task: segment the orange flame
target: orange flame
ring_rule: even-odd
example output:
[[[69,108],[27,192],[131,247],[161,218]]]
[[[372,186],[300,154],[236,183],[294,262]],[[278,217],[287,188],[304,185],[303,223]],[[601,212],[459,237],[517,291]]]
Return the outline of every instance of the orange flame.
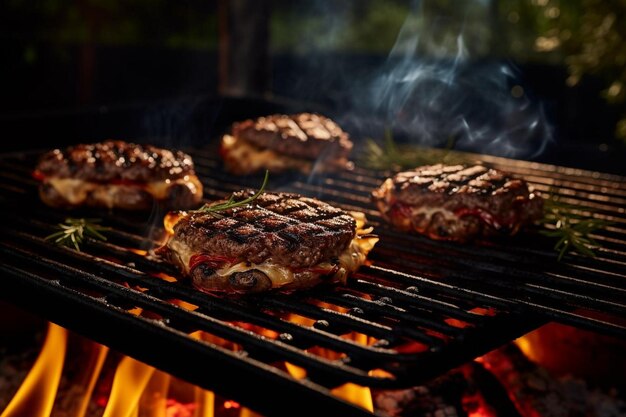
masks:
[[[194,417],[214,417],[215,397],[214,393],[212,391],[208,391],[198,387],[194,387],[194,398],[195,402],[198,406],[195,411]]]
[[[29,373],[8,406],[1,415],[1,417],[18,417],[22,416],[37,417],[47,417],[51,413],[63,366],[67,344],[67,330],[49,322],[46,338],[40,354]]]
[[[89,352],[89,356],[85,362],[74,384],[77,387],[81,388],[77,400],[71,398],[67,401],[73,401],[73,408],[74,412],[69,413],[76,417],[84,417],[88,409],[90,399],[96,384],[109,350],[107,347],[91,341],[86,341]]]
[[[355,404],[371,412],[374,411],[372,395],[370,389],[353,383],[347,383],[331,390],[332,394],[338,397]],[[288,373],[297,379],[302,379],[306,377],[306,370],[290,363],[285,362],[285,367]],[[313,348],[308,351],[329,359],[337,359],[338,355],[334,352],[327,349],[317,348]],[[363,344],[368,344],[369,341],[367,336],[363,334],[353,332],[345,336],[348,339]],[[308,319],[297,316],[293,316],[289,318],[292,321],[302,324],[308,323]]]
[[[258,414],[251,410],[247,408],[243,407],[240,412],[240,413],[239,417],[260,417],[262,416]]]
[[[104,412],[103,417],[133,417],[138,410],[139,400],[150,379],[154,373],[155,369],[129,357],[124,357],[121,361],[115,374],[108,404]]]
[[[166,413],[167,403],[167,396],[171,377],[170,375],[160,371],[155,371],[149,381],[139,401],[139,408],[143,417],[167,417]]]

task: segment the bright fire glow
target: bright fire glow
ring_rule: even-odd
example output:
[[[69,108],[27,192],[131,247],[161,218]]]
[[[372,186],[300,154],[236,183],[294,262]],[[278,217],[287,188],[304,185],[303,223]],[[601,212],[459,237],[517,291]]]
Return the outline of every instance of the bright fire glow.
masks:
[[[0,417],[20,417],[24,416],[35,417],[46,417],[50,415],[61,376],[67,344],[67,330],[49,322],[46,338],[40,354],[34,364],[31,370],[7,407]]]
[[[214,412],[215,396],[213,392],[205,390],[196,386],[194,389],[194,398],[195,402],[198,406],[194,415],[194,417],[214,417]]]
[[[121,361],[115,374],[109,401],[102,417],[132,417],[138,408],[139,400],[142,394],[155,370],[155,369],[137,361],[129,357],[124,357]]]
[[[81,346],[87,356],[77,374],[71,377],[70,384],[76,388],[76,398],[70,393],[71,402],[69,414],[73,417],[84,417],[92,400],[101,407],[105,407],[103,417],[216,417],[216,398],[214,393],[196,386],[172,385],[175,381],[173,377],[128,357],[123,357],[117,366],[109,395],[92,398],[108,353],[107,347],[85,339]],[[67,331],[50,323],[44,347],[26,380],[1,417],[47,417],[51,415],[61,376],[67,344]],[[373,401],[370,389],[350,382],[331,390],[331,394],[373,412]],[[198,331],[190,334],[191,337],[237,351],[242,348],[231,342],[207,333]],[[240,417],[261,417],[257,413],[233,401],[219,402],[231,414]],[[344,354],[328,349],[313,347],[308,352],[330,360],[339,360]],[[351,333],[341,337],[365,345],[371,345],[376,340],[363,334]],[[275,340],[279,335],[264,328],[257,328],[246,323],[232,324],[261,334]],[[286,371],[297,379],[306,378],[306,370],[285,362]],[[305,326],[312,326],[314,321],[306,317],[289,315],[283,319]],[[178,300],[171,300],[175,304],[193,311],[198,307]],[[143,312],[142,308],[134,308],[128,313],[140,316]]]
[[[247,408],[243,407],[240,412],[240,413],[239,417],[261,417],[260,415],[251,410]]]
[[[360,406],[373,413],[373,401],[370,389],[353,383],[347,383],[330,391],[340,398]]]
[[[474,410],[468,413],[468,417],[496,417],[496,413],[495,415],[492,410],[481,408],[476,409],[478,410]]]
[[[84,387],[84,391],[75,405],[75,417],[84,417],[88,409],[90,399],[96,384],[109,350],[107,347],[91,341],[85,341],[86,345],[89,352],[89,356],[77,379],[76,385],[80,387]]]
[[[370,389],[353,383],[347,383],[331,390],[331,393],[336,396],[359,406],[371,412],[374,411],[372,394]],[[306,370],[297,366],[286,362],[285,366],[288,373],[298,380],[306,377]],[[308,351],[328,359],[337,359],[340,357],[335,352],[325,349],[315,347]],[[353,332],[343,337],[356,342],[367,345],[369,341],[367,335]],[[289,321],[294,321],[302,323],[309,319],[299,318],[296,320],[291,320],[295,317],[291,317]]]
[[[532,360],[535,359],[534,351],[533,350],[532,343],[528,336],[524,336],[515,340],[514,342],[524,354],[524,355]]]
[[[215,400],[215,396],[213,392],[205,390],[199,387],[194,387],[194,397],[195,401],[198,406],[194,415],[194,417],[214,417]],[[204,335],[203,332],[197,331],[198,332],[191,333],[190,336],[197,339],[202,340]]]
[[[171,377],[170,375],[160,371],[155,371],[149,381],[139,401],[139,409],[141,412],[142,417],[167,417],[166,411],[167,409],[168,401],[167,396]]]

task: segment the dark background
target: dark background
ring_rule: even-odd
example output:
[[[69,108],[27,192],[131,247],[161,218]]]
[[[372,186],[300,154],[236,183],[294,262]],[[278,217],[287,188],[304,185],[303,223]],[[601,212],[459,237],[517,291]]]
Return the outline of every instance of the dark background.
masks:
[[[337,119],[358,142],[366,137],[381,138],[385,128],[394,130],[397,140],[442,147],[450,136],[459,136],[462,149],[626,174],[626,114],[624,99],[626,87],[625,2],[582,0],[387,1],[283,1],[117,0],[41,0],[28,2],[9,0],[0,3],[0,72],[2,149],[6,151],[46,148],[113,137],[178,146],[209,144],[235,120],[276,111],[319,110]],[[374,88],[405,65],[413,71],[431,70],[424,84],[395,85],[383,96]],[[391,54],[405,30],[405,39],[419,39],[415,47]],[[459,117],[470,122],[467,131],[455,127]],[[505,80],[498,71],[504,66],[512,71]],[[531,122],[538,121],[541,129],[528,133]],[[483,132],[480,140],[473,141],[476,132]]]

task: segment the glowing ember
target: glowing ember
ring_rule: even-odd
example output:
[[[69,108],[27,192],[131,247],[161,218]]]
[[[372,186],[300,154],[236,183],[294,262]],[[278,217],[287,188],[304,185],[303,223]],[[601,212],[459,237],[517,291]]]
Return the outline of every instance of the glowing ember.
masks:
[[[194,417],[197,406],[195,403],[184,404],[172,399],[168,399],[166,403],[165,417]]]
[[[453,327],[461,328],[465,328],[469,325],[467,323],[457,319],[453,318],[448,318],[444,320],[447,324]]]
[[[237,402],[228,400],[230,401],[224,401],[224,408],[228,409],[235,408],[239,408],[240,406]]]

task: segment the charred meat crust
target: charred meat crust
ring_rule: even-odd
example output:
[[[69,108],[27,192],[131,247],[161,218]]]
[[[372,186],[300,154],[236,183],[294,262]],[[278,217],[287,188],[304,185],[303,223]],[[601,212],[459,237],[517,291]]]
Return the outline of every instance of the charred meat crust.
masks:
[[[290,115],[277,114],[233,124],[232,135],[262,149],[267,148],[294,158],[300,158],[310,160],[314,160],[321,156],[326,155],[336,158],[347,157],[353,145],[348,136],[338,125],[328,118],[317,114],[305,113]]]
[[[193,213],[180,220],[174,227],[174,235],[168,244],[178,241],[194,253],[213,253],[242,261],[259,264],[269,259],[278,264],[293,268],[307,268],[337,256],[346,249],[356,234],[356,223],[353,217],[339,209],[315,199],[287,193],[264,193],[254,201],[254,204],[222,212],[222,217],[204,213]],[[234,198],[240,200],[252,195],[253,191],[235,193]]]
[[[543,204],[539,194],[531,189],[526,182],[507,173],[480,165],[467,166],[437,164],[399,173],[386,181],[371,194],[383,217],[399,229],[426,234],[431,238],[464,241],[480,235],[486,236],[496,233],[514,234],[523,226],[541,218]]]
[[[193,163],[190,156],[179,151],[172,151],[148,145],[140,145],[119,141],[110,140],[101,143],[76,145],[63,151],[56,149],[45,154],[41,157],[35,172],[36,177],[42,181],[39,191],[42,201],[49,206],[61,208],[70,208],[83,205],[94,207],[119,208],[126,210],[148,210],[157,202],[166,208],[175,209],[193,208],[200,203],[202,196],[202,186],[195,174]]]
[[[45,176],[49,177],[78,179],[86,181],[104,183],[116,180],[139,182],[147,182],[181,178],[194,172],[193,162],[190,156],[180,151],[172,151],[155,147],[150,145],[141,145],[113,140],[109,140],[100,143],[90,144],[81,144],[70,147],[64,150],[56,149],[43,155],[38,163],[37,170]]]

